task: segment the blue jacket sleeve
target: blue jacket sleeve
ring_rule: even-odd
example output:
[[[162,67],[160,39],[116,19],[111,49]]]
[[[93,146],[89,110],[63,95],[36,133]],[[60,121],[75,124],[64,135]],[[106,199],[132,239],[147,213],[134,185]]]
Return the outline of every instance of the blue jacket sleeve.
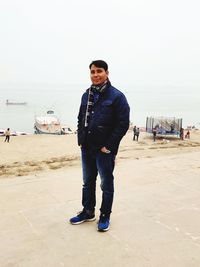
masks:
[[[113,127],[113,129],[105,144],[105,147],[110,150],[112,151],[112,147],[113,148],[117,146],[118,147],[120,142],[122,138],[126,133],[129,128],[130,118],[129,119],[130,113],[130,108],[125,96],[121,93],[117,98],[115,101],[114,106],[115,121]]]

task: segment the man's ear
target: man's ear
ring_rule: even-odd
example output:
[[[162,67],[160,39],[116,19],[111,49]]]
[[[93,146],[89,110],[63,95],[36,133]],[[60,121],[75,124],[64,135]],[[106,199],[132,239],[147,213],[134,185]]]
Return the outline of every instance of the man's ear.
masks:
[[[109,75],[109,71],[107,69],[106,74]]]

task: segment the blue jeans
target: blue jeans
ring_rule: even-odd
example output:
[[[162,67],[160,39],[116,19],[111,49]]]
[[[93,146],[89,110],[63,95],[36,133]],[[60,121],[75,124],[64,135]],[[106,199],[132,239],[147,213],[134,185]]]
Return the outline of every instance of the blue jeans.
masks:
[[[82,204],[85,210],[89,212],[93,213],[96,205],[96,179],[99,172],[101,180],[102,200],[100,212],[109,216],[112,211],[112,207],[114,192],[114,178],[113,173],[115,160],[115,156],[112,152],[108,154],[99,151],[95,153],[90,153],[87,149],[82,148],[82,161],[83,179],[82,200]]]

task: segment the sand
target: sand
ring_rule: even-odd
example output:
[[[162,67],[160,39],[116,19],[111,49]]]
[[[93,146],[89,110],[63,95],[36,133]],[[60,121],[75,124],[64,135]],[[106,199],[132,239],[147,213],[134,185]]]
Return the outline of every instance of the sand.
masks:
[[[173,138],[167,140],[159,139],[154,143],[152,139],[144,133],[140,134],[139,142],[133,142],[131,132],[123,139],[117,159],[115,171],[115,196],[110,230],[106,233],[100,233],[96,231],[96,222],[92,222],[74,226],[68,223],[69,218],[81,209],[81,189],[82,185],[80,155],[80,151],[76,144],[76,135],[58,136],[26,136],[12,137],[9,144],[4,143],[2,137],[0,144],[1,157],[0,170],[0,209],[1,213],[0,222],[0,267],[40,267],[75,266],[108,267],[112,266],[139,267],[200,267],[200,233],[199,229],[200,221],[200,131],[192,131],[190,140],[183,141]],[[101,198],[101,193],[98,178],[96,215],[98,219]]]
[[[44,170],[53,170],[65,167],[79,165],[80,167],[80,149],[77,145],[77,137],[74,133],[70,135],[63,135],[59,136],[47,135],[32,135],[11,137],[10,143],[4,143],[4,138],[0,137],[0,149],[1,153],[0,170],[0,177],[11,176],[21,176]],[[132,131],[129,131],[122,141],[117,159],[117,161],[124,160],[159,157],[174,154],[186,153],[198,150],[200,145],[200,134],[198,130],[194,130],[191,134],[191,139],[182,141],[175,137],[167,138],[168,139],[158,138],[154,143],[151,136],[145,133],[140,134],[139,142],[132,141]]]

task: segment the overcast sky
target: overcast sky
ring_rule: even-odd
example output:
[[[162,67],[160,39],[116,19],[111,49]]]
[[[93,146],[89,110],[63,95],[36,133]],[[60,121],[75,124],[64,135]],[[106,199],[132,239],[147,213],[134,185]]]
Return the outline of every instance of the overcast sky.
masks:
[[[110,71],[110,78],[113,84],[147,85],[200,86],[200,18],[199,14],[200,0],[101,0],[97,1],[85,0],[0,0],[0,83],[54,83],[61,84],[72,83],[83,84],[89,82],[89,75],[88,64],[95,59],[103,59],[108,62]]]

